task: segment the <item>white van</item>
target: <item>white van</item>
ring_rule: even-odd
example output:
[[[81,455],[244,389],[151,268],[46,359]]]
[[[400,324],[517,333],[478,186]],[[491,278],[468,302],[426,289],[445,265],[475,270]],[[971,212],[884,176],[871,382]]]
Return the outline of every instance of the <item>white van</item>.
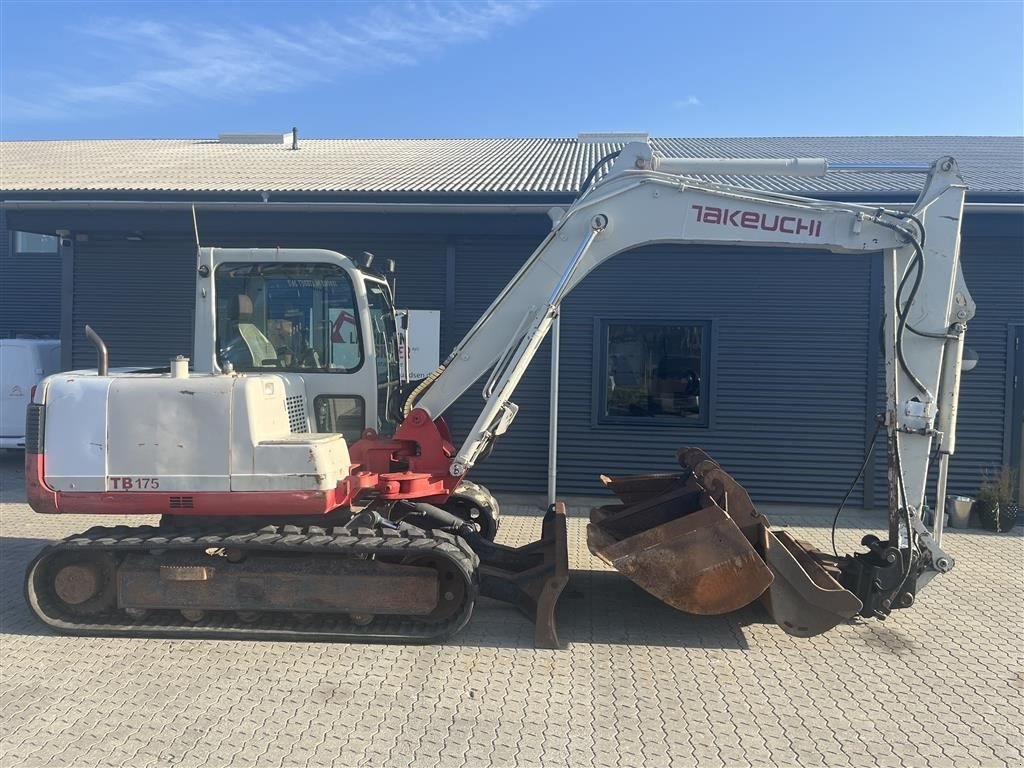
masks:
[[[26,410],[31,398],[34,387],[45,377],[60,370],[60,341],[45,339],[0,339],[0,449],[23,449],[25,445],[25,430]]]

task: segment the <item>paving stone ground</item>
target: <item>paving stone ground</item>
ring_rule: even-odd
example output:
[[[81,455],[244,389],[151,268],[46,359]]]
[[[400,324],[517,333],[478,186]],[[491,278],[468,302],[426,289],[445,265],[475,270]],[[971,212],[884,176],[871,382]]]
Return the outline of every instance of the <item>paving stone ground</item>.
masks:
[[[0,460],[0,765],[7,766],[541,766],[783,766],[796,765],[863,766],[1024,765],[1024,540],[1020,535],[951,530],[944,543],[959,563],[953,572],[932,582],[913,608],[884,621],[857,621],[806,641],[786,636],[755,606],[721,618],[691,616],[672,611],[590,556],[585,545],[583,506],[570,508],[570,558],[575,573],[558,609],[563,651],[534,650],[531,625],[506,605],[484,600],[464,631],[446,645],[421,647],[303,643],[62,638],[34,622],[23,602],[21,580],[26,563],[45,542],[95,524],[95,518],[37,516],[25,505],[18,457]],[[540,521],[536,509],[512,505],[503,520],[502,541],[519,544],[537,537]],[[824,548],[829,542],[823,516],[769,509],[769,516]],[[854,549],[863,533],[882,526],[880,518],[851,515],[839,532],[840,549]]]

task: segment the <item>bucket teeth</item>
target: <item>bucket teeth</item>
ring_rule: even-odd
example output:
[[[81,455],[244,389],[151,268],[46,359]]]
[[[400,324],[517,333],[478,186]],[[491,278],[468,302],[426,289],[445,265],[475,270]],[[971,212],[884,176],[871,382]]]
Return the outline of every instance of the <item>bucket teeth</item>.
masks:
[[[720,614],[739,609],[760,597],[774,620],[789,634],[804,636],[816,635],[855,615],[862,608],[859,600],[837,582],[822,565],[815,550],[782,531],[772,531],[766,518],[757,511],[745,489],[700,448],[681,448],[677,453],[682,473],[601,477],[602,482],[622,503],[593,509],[587,534],[590,551],[666,604],[692,614]]]

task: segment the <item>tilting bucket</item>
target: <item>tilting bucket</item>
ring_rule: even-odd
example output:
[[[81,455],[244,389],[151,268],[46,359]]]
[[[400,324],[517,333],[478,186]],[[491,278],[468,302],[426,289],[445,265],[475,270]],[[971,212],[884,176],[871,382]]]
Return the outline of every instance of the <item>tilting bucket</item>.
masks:
[[[621,499],[622,504],[593,509],[587,537],[590,550],[653,595],[677,609],[696,614],[721,614],[743,607],[759,597],[776,623],[789,634],[806,637],[824,632],[861,611],[860,600],[841,586],[822,564],[822,555],[783,531],[772,531],[766,518],[757,511],[744,488],[699,448],[682,448],[677,454],[683,473],[610,477],[602,477],[602,482]]]

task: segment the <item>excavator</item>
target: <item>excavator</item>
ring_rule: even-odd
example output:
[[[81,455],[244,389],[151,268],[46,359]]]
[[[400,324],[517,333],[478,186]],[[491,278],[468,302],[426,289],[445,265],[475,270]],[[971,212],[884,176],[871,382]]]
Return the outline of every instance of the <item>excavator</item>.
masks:
[[[550,506],[537,541],[515,549],[494,541],[501,515],[493,494],[467,477],[514,421],[518,408],[510,398],[557,316],[564,297],[606,259],[654,243],[801,248],[859,256],[882,252],[886,401],[876,421],[888,447],[888,537],[864,536],[861,552],[831,556],[771,525],[739,483],[700,448],[679,449],[679,472],[600,478],[618,502],[593,509],[586,534],[591,552],[666,604],[692,614],[724,614],[760,600],[783,632],[808,638],[858,616],[881,619],[912,605],[923,586],[955,565],[941,545],[945,485],[955,432],[966,325],[976,311],[959,266],[960,229],[966,187],[951,156],[926,164],[835,163],[822,159],[666,158],[639,140],[600,160],[570,207],[551,209],[552,230],[439,367],[419,382],[404,381],[401,348],[405,322],[394,306],[388,273],[329,250],[208,248],[197,245],[193,360],[178,356],[166,368],[111,372],[104,340],[86,327],[98,355],[97,369],[52,375],[39,385],[27,414],[25,463],[28,501],[41,514],[159,515],[159,525],[98,526],[49,545],[28,565],[25,586],[26,602],[44,624],[68,634],[424,643],[442,641],[466,626],[480,595],[512,603],[534,621],[537,647],[559,648],[555,605],[569,578],[565,505]],[[807,177],[856,172],[920,173],[925,181],[914,205],[887,207],[826,201],[708,181],[737,176]],[[457,443],[444,420],[446,409],[482,379],[483,405],[472,429]],[[932,449],[938,457],[934,527],[925,527],[922,515]]]

